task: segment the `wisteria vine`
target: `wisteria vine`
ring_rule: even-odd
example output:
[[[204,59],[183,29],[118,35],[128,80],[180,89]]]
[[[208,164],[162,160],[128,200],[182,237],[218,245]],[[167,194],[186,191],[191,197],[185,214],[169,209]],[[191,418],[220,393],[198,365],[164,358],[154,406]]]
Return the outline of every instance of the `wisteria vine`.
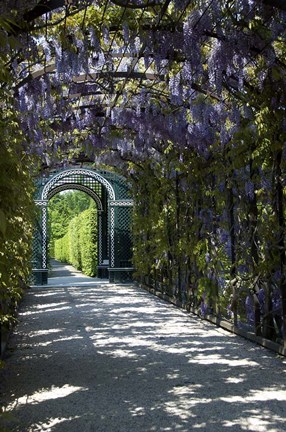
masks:
[[[257,334],[286,343],[283,323],[286,319],[285,240],[285,96],[286,12],[281,3],[258,0],[235,0],[227,2],[209,0],[105,1],[53,1],[57,7],[43,13],[40,3],[15,11],[5,1],[1,6],[4,42],[0,46],[2,62],[9,77],[9,90],[14,96],[14,108],[19,114],[19,123],[25,137],[25,152],[39,156],[44,168],[78,160],[82,154],[94,163],[114,166],[133,182],[135,201],[136,247],[134,258],[139,276],[156,282],[158,277],[169,294],[192,306],[201,305],[203,315],[210,312],[231,317],[236,325],[251,325]],[[149,259],[141,262],[142,252],[147,249]]]

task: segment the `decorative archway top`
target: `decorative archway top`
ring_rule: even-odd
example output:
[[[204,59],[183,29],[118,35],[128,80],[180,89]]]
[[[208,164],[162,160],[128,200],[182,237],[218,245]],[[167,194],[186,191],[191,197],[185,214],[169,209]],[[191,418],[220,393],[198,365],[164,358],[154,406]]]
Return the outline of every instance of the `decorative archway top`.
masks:
[[[70,183],[69,184],[57,186],[52,189],[48,195],[48,200],[50,199],[59,192],[71,189],[74,190],[78,190],[84,192],[90,196],[96,202],[98,211],[101,212],[103,211],[103,206],[99,196],[98,196],[96,192],[89,188],[83,185]]]
[[[60,172],[56,174],[47,182],[43,188],[41,195],[41,200],[43,201],[47,200],[51,190],[58,186],[57,183],[66,178],[76,175],[80,175],[91,178],[100,183],[106,188],[108,195],[109,200],[116,200],[114,188],[112,186],[109,181],[108,181],[101,175],[97,172],[89,169],[78,168],[76,169],[68,169]]]

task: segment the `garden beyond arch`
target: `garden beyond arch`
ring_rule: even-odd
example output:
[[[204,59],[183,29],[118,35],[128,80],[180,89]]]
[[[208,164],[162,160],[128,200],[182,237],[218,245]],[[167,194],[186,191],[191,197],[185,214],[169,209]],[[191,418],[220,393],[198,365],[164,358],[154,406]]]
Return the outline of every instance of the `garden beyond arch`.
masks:
[[[112,172],[87,168],[71,168],[55,172],[48,177],[42,177],[38,180],[36,192],[35,203],[39,210],[34,232],[32,266],[33,283],[41,285],[46,285],[48,280],[48,203],[50,198],[60,191],[71,189],[81,190],[93,198],[97,205],[98,215],[98,277],[109,277],[110,282],[130,280],[133,269],[131,264],[132,252],[131,218],[133,205],[133,201],[130,197],[128,184],[122,176]]]

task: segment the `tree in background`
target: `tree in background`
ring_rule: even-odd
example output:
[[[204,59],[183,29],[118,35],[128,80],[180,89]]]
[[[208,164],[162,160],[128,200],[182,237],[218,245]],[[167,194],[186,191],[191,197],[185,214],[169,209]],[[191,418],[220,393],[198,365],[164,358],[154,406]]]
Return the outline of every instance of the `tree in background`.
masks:
[[[56,194],[49,202],[49,248],[50,256],[53,257],[54,255],[54,242],[58,239],[64,237],[68,230],[69,225],[70,221],[81,213],[85,210],[91,207],[95,207],[94,201],[85,193],[78,191],[67,191],[62,193]]]
[[[96,276],[97,268],[97,211],[95,203],[87,194],[77,191],[72,191],[59,194],[52,198],[49,205],[50,246],[50,256],[55,258],[61,261],[70,263],[78,269],[83,271],[87,276]]]

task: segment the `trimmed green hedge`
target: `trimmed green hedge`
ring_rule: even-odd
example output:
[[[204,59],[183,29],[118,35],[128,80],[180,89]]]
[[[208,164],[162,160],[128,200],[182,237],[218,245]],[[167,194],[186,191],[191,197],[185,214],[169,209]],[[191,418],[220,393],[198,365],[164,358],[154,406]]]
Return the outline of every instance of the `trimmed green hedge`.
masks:
[[[97,209],[91,208],[86,210],[79,215],[72,219],[69,225],[67,234],[63,237],[55,241],[55,247],[54,254],[56,259],[63,262],[67,262],[71,264],[76,268],[89,276],[96,276],[97,272]]]
[[[0,150],[0,340],[1,338],[1,325],[8,327],[14,320],[14,314],[23,292],[23,288],[28,285],[31,269],[31,251],[33,227],[33,222],[36,213],[33,199],[34,187],[32,179],[32,175],[35,163],[32,158],[24,154],[22,147],[24,138],[21,133],[16,117],[16,113],[4,112],[4,107],[1,113],[0,130],[1,141]],[[3,104],[6,97],[0,88],[0,99]]]
[[[55,241],[54,252],[54,257],[58,260],[64,262],[70,262],[70,241],[69,234],[68,232],[65,236]]]

